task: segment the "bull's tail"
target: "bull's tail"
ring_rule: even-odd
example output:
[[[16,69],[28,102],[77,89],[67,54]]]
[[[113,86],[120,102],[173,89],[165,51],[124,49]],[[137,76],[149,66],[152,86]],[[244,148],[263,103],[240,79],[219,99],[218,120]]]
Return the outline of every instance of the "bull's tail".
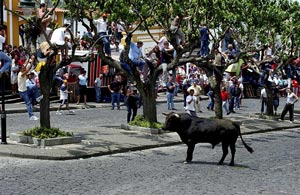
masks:
[[[247,145],[243,139],[240,128],[240,124],[235,123],[235,125],[238,129],[239,135],[244,146],[248,151],[248,152],[252,153],[255,151],[248,145]]]

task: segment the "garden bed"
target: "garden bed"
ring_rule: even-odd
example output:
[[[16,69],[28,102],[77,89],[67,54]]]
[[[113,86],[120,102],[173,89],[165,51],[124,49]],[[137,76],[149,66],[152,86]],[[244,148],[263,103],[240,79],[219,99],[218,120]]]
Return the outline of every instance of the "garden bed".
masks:
[[[44,147],[49,146],[61,145],[68,144],[81,143],[82,137],[77,135],[74,135],[66,137],[47,138],[42,139],[29,136],[22,135],[18,133],[11,133],[10,135],[10,139],[17,142],[18,143],[28,144],[32,144],[36,146]]]
[[[121,124],[121,129],[130,130],[137,130],[143,132],[148,132],[152,134],[161,134],[162,132],[162,130],[160,129],[155,128],[151,128],[136,126],[125,124]]]

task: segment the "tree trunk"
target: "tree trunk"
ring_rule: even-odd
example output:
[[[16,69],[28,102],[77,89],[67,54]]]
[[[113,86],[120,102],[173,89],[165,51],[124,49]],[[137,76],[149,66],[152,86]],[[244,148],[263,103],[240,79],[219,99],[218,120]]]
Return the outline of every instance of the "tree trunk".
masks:
[[[222,76],[221,78],[217,76],[217,74],[216,73],[215,77],[211,77],[209,78],[210,84],[214,92],[215,100],[215,114],[216,118],[221,119],[223,118],[222,106],[221,93],[221,88]]]
[[[43,86],[39,89],[41,90],[41,95],[43,95],[43,98],[40,103],[40,127],[51,128],[50,121],[50,90],[52,82],[52,76],[51,72],[53,72],[47,68],[46,69],[47,64],[42,68],[40,72],[39,77],[40,86]]]
[[[144,83],[144,89],[142,94],[143,104],[143,114],[146,120],[150,122],[157,122],[157,116],[156,101],[155,86],[155,82],[150,82],[148,83]]]
[[[214,89],[215,97],[215,112],[216,118],[221,119],[223,118],[222,104],[221,93],[221,81],[218,81],[216,78],[216,85]]]

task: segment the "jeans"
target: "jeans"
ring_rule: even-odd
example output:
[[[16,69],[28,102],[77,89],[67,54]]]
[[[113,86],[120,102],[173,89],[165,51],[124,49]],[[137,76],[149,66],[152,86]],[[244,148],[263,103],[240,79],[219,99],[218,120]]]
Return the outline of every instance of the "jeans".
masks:
[[[143,59],[132,59],[132,61],[138,68],[142,73],[144,66],[146,63]]]
[[[239,110],[240,106],[240,97],[238,96],[236,96],[234,100],[235,109],[236,108],[238,108]]]
[[[127,71],[131,74],[132,74],[132,72],[129,64],[122,62],[120,62],[122,68]]]
[[[284,120],[284,118],[287,112],[289,112],[289,117],[291,122],[292,121],[294,120],[294,104],[286,103],[286,104],[281,114],[281,120]]]
[[[127,123],[129,123],[129,122],[134,120],[137,114],[137,107],[135,107],[133,108],[127,105]],[[131,116],[132,114],[132,118]]]
[[[228,49],[228,45],[230,40],[225,38],[222,40],[224,40],[224,44],[223,47],[224,45],[223,51],[229,50]]]
[[[207,108],[211,110],[214,110],[214,98],[210,98],[210,100]]]
[[[232,97],[230,98],[229,107],[229,111],[232,112],[233,112],[234,106],[234,97]]]
[[[32,106],[30,100],[29,96],[28,91],[23,91],[25,92],[19,92],[20,95],[25,102],[28,114],[29,114],[29,117],[33,116]]]
[[[187,105],[186,101],[188,94],[184,94],[183,96],[184,98],[184,107],[186,107],[186,103]]]
[[[200,49],[200,53],[201,57],[203,57],[207,55],[208,55],[209,50],[208,45],[209,47],[209,41],[207,40],[202,40],[201,42]]]
[[[168,77],[167,64],[166,63],[162,63],[161,65],[163,70],[162,77],[162,79],[164,83],[168,82]]]
[[[174,90],[174,95],[177,96],[179,89],[179,84],[176,84],[176,86]]]
[[[101,87],[95,87],[96,97],[96,101],[97,103],[101,102]]]
[[[228,112],[229,114],[229,111],[227,107],[227,101],[222,101],[222,108],[224,108],[227,114]]]
[[[172,92],[167,92],[167,102],[168,110],[174,109],[174,99],[173,101],[174,97],[174,93],[173,92],[171,93]]]
[[[117,108],[120,109],[120,93],[118,92],[113,92],[111,95],[111,96],[112,109],[114,109],[114,105],[116,101],[117,104]]]
[[[36,100],[39,96],[39,91],[37,87],[35,86],[30,89],[28,87],[27,89],[29,99],[31,99],[31,104],[34,105],[35,105],[36,101]]]
[[[1,69],[0,68],[0,73],[8,72],[10,70],[10,66],[12,62],[11,58],[4,53],[5,52],[0,51],[0,59],[3,63]]]
[[[208,95],[210,101],[208,105],[208,109],[213,110],[214,108],[214,96],[211,94],[214,94],[209,92],[207,95]]]
[[[267,98],[262,98],[261,105],[261,113],[264,113],[265,112],[265,108],[267,104]]]
[[[108,37],[104,37],[100,40],[103,42],[105,50],[105,52],[107,55],[111,55],[110,43],[108,39]],[[101,32],[99,33],[98,34],[99,38],[100,37],[108,34],[105,32]]]

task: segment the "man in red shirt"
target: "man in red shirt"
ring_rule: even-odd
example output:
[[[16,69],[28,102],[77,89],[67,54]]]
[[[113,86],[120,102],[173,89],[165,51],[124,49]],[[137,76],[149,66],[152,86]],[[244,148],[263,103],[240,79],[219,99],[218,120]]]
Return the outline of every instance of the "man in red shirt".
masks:
[[[227,92],[225,87],[222,87],[221,94],[222,104],[222,108],[224,108],[228,116],[230,113],[228,109],[227,104],[229,96],[228,92]]]
[[[174,95],[177,96],[178,91],[180,87],[182,80],[182,76],[180,74],[176,74],[176,86],[174,94],[175,93]]]
[[[293,93],[297,95],[298,97],[298,93],[299,85],[296,79],[293,79],[292,82],[292,89]]]

